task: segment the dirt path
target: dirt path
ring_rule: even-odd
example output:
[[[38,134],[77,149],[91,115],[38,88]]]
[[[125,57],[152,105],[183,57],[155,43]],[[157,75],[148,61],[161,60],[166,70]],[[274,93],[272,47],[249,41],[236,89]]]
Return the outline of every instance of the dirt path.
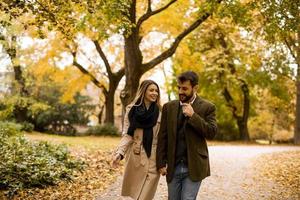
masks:
[[[261,155],[267,153],[272,153],[295,150],[300,151],[300,147],[286,146],[249,146],[238,145],[234,146],[213,146],[209,147],[211,170],[212,175],[203,181],[197,199],[214,200],[226,199],[231,200],[250,199],[248,200],[257,199],[275,199],[277,191],[278,193],[285,189],[274,183],[264,179],[264,178],[257,175],[257,170],[254,166],[256,159]],[[123,198],[119,197],[121,185],[121,176],[116,182],[99,197],[95,198],[98,200],[107,200],[128,199],[130,198]],[[154,200],[167,200],[167,186],[165,182],[165,178],[161,177],[156,195]]]

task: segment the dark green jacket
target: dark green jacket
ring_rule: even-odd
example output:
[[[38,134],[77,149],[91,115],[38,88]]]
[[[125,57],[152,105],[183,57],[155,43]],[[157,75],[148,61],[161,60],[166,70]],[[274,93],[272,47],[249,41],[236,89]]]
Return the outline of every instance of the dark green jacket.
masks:
[[[197,96],[192,106],[195,112],[192,117],[188,119],[185,129],[187,149],[189,176],[192,181],[200,181],[210,175],[209,159],[206,139],[213,139],[217,132],[217,125],[215,115],[216,108],[212,103]],[[167,182],[171,182],[175,168],[175,157],[177,122],[177,117],[179,105],[179,100],[174,100],[164,105],[162,111],[162,115],[160,129],[158,135],[157,155],[156,157],[157,161],[156,165],[158,170],[162,167],[167,166]]]

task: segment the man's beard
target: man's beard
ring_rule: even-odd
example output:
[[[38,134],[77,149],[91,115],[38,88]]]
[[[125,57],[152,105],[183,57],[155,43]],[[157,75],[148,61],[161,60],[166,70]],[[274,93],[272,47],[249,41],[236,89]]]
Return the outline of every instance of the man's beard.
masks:
[[[179,94],[179,100],[184,103],[186,103],[192,98],[194,94],[193,93],[189,94],[191,95]]]

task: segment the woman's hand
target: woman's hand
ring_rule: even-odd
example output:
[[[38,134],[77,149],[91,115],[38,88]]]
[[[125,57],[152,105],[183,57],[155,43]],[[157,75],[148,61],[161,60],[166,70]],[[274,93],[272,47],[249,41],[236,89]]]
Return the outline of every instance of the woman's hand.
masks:
[[[118,167],[121,160],[121,155],[120,154],[116,154],[113,159],[112,163],[112,167],[114,168]]]
[[[159,173],[163,176],[165,176],[167,173],[167,167],[163,167],[159,169]]]

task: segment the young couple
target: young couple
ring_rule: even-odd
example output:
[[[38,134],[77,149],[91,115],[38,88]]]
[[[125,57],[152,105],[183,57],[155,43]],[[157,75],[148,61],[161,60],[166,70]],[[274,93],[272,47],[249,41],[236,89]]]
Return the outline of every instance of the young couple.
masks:
[[[113,159],[113,166],[116,167],[122,158],[126,157],[126,162],[121,195],[130,197],[136,200],[149,200],[153,199],[156,191],[160,175],[166,175],[168,187],[168,200],[195,200],[202,180],[210,174],[209,160],[206,139],[212,139],[215,135],[217,131],[217,126],[215,116],[215,106],[211,103],[197,96],[198,82],[198,77],[196,73],[192,71],[188,71],[179,75],[177,79],[178,85],[179,100],[175,100],[167,103],[161,109],[160,100],[160,93],[158,85],[154,81],[148,80],[143,81],[140,86],[136,97],[132,103],[127,107],[124,122],[124,126],[121,140]]]

